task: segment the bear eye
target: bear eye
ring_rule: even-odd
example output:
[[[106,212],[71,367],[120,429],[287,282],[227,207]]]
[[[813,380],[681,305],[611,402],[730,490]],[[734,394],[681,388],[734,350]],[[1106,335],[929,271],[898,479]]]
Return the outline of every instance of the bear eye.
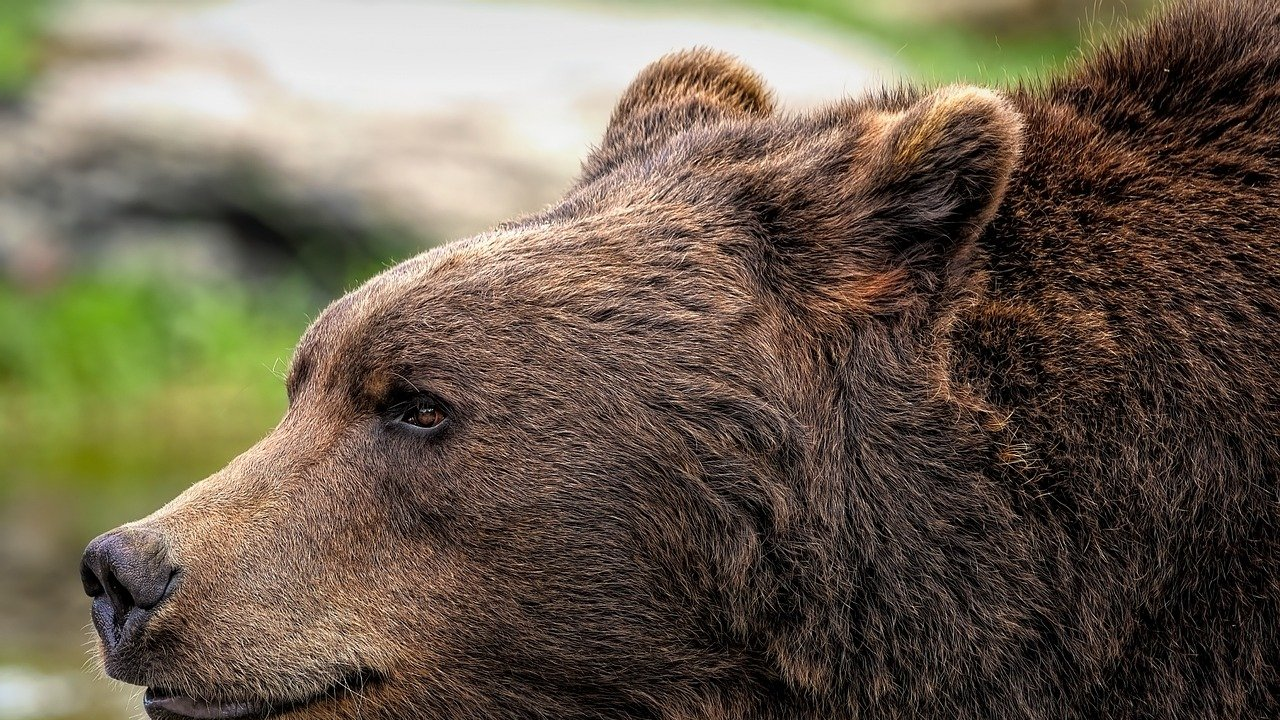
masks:
[[[425,396],[419,396],[402,406],[396,419],[397,423],[421,430],[433,430],[441,427],[448,421],[448,416],[441,404],[433,398]]]

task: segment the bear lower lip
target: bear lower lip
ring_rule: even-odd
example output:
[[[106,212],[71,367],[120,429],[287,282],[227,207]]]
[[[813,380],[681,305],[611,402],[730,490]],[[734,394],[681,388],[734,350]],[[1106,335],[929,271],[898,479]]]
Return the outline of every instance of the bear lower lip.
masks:
[[[157,711],[162,711],[159,718],[174,716],[196,720],[261,718],[268,714],[269,709],[265,703],[249,701],[217,703],[200,701],[186,696],[170,694],[164,691],[148,688],[143,701],[144,708],[149,716],[153,718],[157,717]]]
[[[323,700],[335,700],[352,693],[359,693],[382,679],[375,671],[362,670],[348,674],[330,688],[306,699],[271,703],[260,700],[250,700],[215,702],[197,700],[192,697],[149,686],[144,695],[143,704],[147,715],[154,720],[263,720]]]

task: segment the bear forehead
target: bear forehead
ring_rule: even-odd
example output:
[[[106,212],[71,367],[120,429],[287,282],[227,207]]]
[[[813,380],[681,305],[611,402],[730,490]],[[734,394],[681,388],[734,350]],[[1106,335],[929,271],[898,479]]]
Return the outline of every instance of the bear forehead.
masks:
[[[750,302],[750,279],[725,255],[715,236],[731,234],[723,216],[682,203],[635,203],[568,219],[537,217],[434,249],[390,268],[328,306],[305,333],[295,352],[287,384],[291,394],[316,372],[332,373],[331,381],[397,362],[398,357],[421,346],[440,348],[501,338],[520,340],[521,334],[503,332],[508,325],[536,322],[541,329],[590,322],[599,310],[625,304],[650,307],[687,305],[691,297],[725,312]],[[468,344],[467,353],[486,351]],[[708,287],[715,287],[716,298],[707,297]]]

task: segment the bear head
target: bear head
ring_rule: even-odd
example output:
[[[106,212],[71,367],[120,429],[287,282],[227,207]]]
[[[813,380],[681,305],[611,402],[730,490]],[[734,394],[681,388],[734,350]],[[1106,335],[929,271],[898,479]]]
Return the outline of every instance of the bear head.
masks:
[[[288,412],[268,437],[152,515],[102,536],[87,550],[83,571],[108,675],[149,688],[144,702],[153,718],[762,717],[787,707],[817,707],[837,683],[835,659],[856,654],[857,523],[843,498],[852,473],[892,475],[849,440],[876,440],[847,410],[906,380],[906,338],[922,339],[963,297],[976,271],[974,242],[996,213],[1020,151],[1022,118],[1007,98],[972,86],[886,93],[799,115],[778,113],[760,79],[728,56],[694,50],[666,57],[644,71],[622,97],[601,143],[564,199],[547,210],[397,264],[326,308],[299,342],[287,380]],[[851,366],[867,381],[855,388],[840,379]]]

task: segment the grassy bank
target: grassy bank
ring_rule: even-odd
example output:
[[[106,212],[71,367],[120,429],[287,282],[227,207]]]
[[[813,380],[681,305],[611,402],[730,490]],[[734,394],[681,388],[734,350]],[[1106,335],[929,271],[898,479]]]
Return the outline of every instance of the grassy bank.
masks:
[[[252,292],[241,287],[184,285],[154,279],[82,278],[39,293],[0,285],[0,439],[0,456],[6,457],[6,480],[0,492],[8,496],[34,491],[73,499],[63,507],[79,513],[86,526],[114,522],[145,498],[164,497],[220,465],[271,427],[285,405],[281,379],[294,343],[319,303],[305,286],[284,283],[268,291]]]
[[[35,71],[39,53],[39,39],[43,24],[51,5],[50,0],[2,0],[0,4],[0,100],[16,96],[26,85]]]

